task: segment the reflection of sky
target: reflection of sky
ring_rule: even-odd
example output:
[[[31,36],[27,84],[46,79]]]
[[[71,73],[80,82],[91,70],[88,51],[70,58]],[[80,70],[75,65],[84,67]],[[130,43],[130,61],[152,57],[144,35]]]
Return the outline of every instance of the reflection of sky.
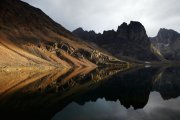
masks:
[[[121,105],[119,101],[114,102],[106,101],[104,100],[106,99],[100,99],[95,102],[90,102],[86,103],[83,107],[75,103],[72,103],[65,108],[64,110],[56,114],[52,120],[179,120],[180,116],[180,97],[176,99],[172,99],[165,101],[161,98],[160,94],[156,92],[152,92],[150,95],[149,100],[147,104],[143,109],[135,110],[131,107],[132,108],[127,109]]]

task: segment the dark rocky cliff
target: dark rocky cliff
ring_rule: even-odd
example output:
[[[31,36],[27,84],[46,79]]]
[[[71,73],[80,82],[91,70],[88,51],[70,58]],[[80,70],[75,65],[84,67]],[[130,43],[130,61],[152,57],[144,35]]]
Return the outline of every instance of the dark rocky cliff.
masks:
[[[173,30],[169,29],[170,30],[162,28],[161,28],[158,33],[156,37],[154,37],[150,38],[151,41],[157,49],[161,50],[160,51],[166,59],[173,60],[180,60],[180,34],[177,32]]]
[[[79,28],[73,31],[74,34],[77,35],[77,36],[95,43],[100,46],[112,53],[114,55],[120,58],[130,58],[144,61],[148,61],[152,60],[153,61],[158,60],[158,59],[151,50],[151,43],[146,33],[146,31],[144,27],[140,22],[132,21],[131,21],[129,25],[126,23],[121,24],[118,28],[117,31],[112,30],[104,31],[103,34],[97,34],[93,31],[87,32],[89,31],[85,31],[81,28]]]

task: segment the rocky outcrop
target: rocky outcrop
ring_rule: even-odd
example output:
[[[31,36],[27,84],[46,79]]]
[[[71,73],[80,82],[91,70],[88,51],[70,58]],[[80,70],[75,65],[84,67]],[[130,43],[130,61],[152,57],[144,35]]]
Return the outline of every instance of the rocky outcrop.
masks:
[[[150,39],[152,43],[163,55],[166,59],[173,60],[180,60],[180,34],[177,32],[173,30],[169,29],[170,30],[166,29],[162,28],[164,29],[160,29],[156,37],[154,37],[150,38]]]
[[[104,33],[102,34],[96,34],[96,33],[91,31],[91,32],[84,31],[83,29],[79,28],[72,32],[76,35],[80,37],[95,43],[112,53],[114,55],[115,55],[120,58],[128,58],[140,60],[145,61],[154,60],[152,61],[159,60],[157,56],[152,52],[151,47],[151,43],[146,33],[146,31],[144,27],[140,22],[132,21],[131,21],[129,25],[126,23],[121,24],[118,28],[117,31],[111,30],[102,32]]]

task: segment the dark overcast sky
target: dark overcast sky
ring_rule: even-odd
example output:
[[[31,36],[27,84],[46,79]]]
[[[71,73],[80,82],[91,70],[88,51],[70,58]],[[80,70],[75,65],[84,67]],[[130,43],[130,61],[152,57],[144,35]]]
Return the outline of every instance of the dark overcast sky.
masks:
[[[117,26],[125,22],[129,23],[131,20],[136,21],[140,21],[144,25],[149,36],[155,36],[160,28],[164,28],[173,29],[180,32],[180,0],[22,0],[32,5],[39,8],[45,12],[49,16],[54,20],[62,25],[66,28],[71,31],[79,27],[81,27],[87,30],[94,30],[97,32],[101,32],[104,30],[117,29]]]

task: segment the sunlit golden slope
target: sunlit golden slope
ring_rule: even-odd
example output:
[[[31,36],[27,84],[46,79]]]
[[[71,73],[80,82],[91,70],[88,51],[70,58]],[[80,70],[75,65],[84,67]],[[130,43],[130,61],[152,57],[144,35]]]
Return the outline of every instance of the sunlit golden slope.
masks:
[[[0,59],[0,68],[14,67],[21,66],[31,66],[40,67],[40,68],[49,66],[54,67],[63,67],[69,69],[76,67],[90,67],[95,68],[100,65],[109,65],[113,63],[124,64],[128,64],[125,62],[117,59],[106,53],[91,43],[87,43],[82,40],[78,38],[73,36],[72,33],[67,30],[59,24],[55,22],[40,10],[40,9],[33,7],[26,3],[18,0],[8,0],[6,1],[4,0],[0,2]]]

